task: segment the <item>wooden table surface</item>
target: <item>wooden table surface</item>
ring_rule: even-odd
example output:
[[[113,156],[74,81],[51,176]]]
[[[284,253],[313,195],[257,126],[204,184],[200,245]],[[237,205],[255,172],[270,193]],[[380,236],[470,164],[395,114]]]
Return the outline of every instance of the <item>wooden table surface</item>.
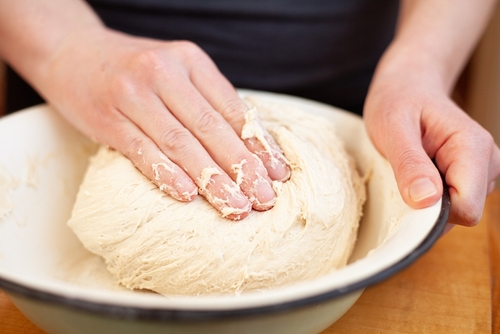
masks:
[[[481,223],[474,228],[455,227],[435,244],[432,249],[408,268],[389,279],[372,287],[367,288],[355,305],[338,321],[321,334],[346,333],[444,333],[448,334],[467,333],[491,333],[500,334],[500,191],[495,191],[488,199]],[[15,333],[38,334],[43,332],[28,320],[17,310],[0,289],[0,333]]]

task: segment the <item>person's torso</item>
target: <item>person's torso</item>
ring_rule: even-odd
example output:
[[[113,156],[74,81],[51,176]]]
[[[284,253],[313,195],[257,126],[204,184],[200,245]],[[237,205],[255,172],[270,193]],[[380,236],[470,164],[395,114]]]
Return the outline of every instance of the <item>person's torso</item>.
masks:
[[[251,1],[235,0],[87,0],[108,26],[131,34],[169,40],[191,40],[204,49],[214,60],[222,72],[237,87],[274,91],[303,96],[360,112],[366,91],[377,61],[393,36],[398,8],[398,0],[255,0]]]

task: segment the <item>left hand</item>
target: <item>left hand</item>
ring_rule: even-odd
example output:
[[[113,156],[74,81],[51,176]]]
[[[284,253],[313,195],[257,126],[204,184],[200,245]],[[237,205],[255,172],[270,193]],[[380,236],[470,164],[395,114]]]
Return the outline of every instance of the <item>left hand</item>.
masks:
[[[365,105],[364,114],[367,130],[376,147],[389,161],[394,171],[399,190],[404,201],[413,208],[424,208],[437,202],[442,195],[443,190],[440,172],[443,176],[449,187],[451,202],[450,223],[468,226],[476,225],[481,218],[486,196],[494,189],[495,179],[500,175],[500,150],[489,133],[473,120],[450,99],[446,91],[417,71],[410,73],[403,71],[392,71],[378,76],[372,84]]]

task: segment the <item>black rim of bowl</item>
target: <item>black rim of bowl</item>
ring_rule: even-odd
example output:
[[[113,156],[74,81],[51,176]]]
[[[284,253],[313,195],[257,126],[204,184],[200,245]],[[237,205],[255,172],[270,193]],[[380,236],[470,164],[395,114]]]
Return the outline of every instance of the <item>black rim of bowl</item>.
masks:
[[[293,310],[316,304],[320,304],[335,298],[355,292],[380,282],[392,276],[396,273],[407,267],[431,248],[442,234],[448,220],[450,208],[450,199],[448,187],[445,185],[442,200],[440,213],[433,227],[427,236],[418,247],[400,261],[372,276],[352,284],[306,298],[269,305],[238,309],[220,310],[182,310],[130,307],[87,301],[80,299],[62,296],[34,289],[0,278],[0,287],[7,291],[27,298],[59,305],[121,319],[136,320],[169,321],[206,321],[251,316],[284,312]]]

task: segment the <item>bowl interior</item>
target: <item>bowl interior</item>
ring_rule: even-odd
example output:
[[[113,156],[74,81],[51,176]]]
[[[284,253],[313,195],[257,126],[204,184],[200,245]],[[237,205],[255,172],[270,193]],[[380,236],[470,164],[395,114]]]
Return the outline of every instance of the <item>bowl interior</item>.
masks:
[[[115,284],[100,258],[86,251],[66,224],[90,155],[95,151],[96,145],[73,129],[51,107],[40,105],[0,119],[0,140],[2,147],[0,154],[0,280],[39,291],[98,303],[159,309],[204,310],[242,309],[276,304],[313,296],[345,287],[373,276],[392,266],[412,252],[426,237],[434,226],[440,214],[441,202],[423,210],[413,210],[404,204],[399,194],[390,165],[375,149],[368,138],[361,118],[326,105],[294,97],[253,91],[241,91],[242,96],[248,94],[277,103],[294,106],[329,119],[337,124],[337,130],[347,149],[355,158],[361,172],[368,175],[367,199],[357,241],[349,266],[317,279],[259,293],[247,293],[240,296],[190,297],[165,298],[152,293],[131,292]]]

